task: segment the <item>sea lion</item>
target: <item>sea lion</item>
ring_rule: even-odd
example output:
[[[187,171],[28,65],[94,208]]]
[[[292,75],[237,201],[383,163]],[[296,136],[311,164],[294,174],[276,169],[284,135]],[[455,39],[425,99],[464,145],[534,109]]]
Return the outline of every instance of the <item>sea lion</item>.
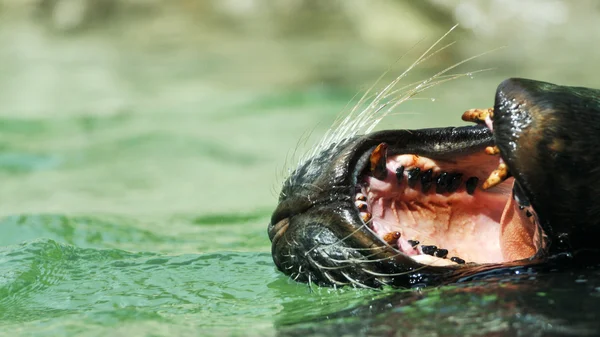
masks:
[[[497,272],[510,272],[520,267],[548,269],[591,263],[599,258],[596,240],[600,231],[600,203],[595,197],[600,194],[600,90],[564,86],[527,79],[512,78],[502,82],[497,89],[493,108],[468,110],[463,116],[464,120],[475,122],[472,126],[369,132],[363,135],[345,131],[340,135],[327,137],[298,166],[284,182],[277,207],[273,213],[268,229],[274,262],[279,269],[295,280],[329,286],[379,287],[386,285],[404,287],[445,284]],[[350,130],[357,127],[357,119],[373,119],[373,113],[398,103],[381,103],[387,88],[370,103],[371,115],[345,119],[339,129]]]

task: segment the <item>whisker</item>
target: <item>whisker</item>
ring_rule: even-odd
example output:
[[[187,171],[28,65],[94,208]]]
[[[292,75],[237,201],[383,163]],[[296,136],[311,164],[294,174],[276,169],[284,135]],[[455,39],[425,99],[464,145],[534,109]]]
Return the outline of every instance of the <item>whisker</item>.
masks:
[[[359,128],[355,128],[351,127],[361,123],[360,123],[362,119],[360,117],[365,111],[359,114],[359,118],[352,122],[352,118],[357,110],[367,98],[377,83],[379,83],[388,72],[392,70],[390,66],[363,95],[354,107],[338,125],[339,118],[334,124],[339,126],[334,133],[330,132],[334,129],[327,130],[328,131],[319,144],[319,145],[314,148],[310,157],[314,157],[318,152],[322,150],[326,144],[336,143],[357,133]],[[440,51],[451,46],[454,42],[451,43],[428,55],[433,48],[459,25],[455,25],[431,46],[407,69],[383,90],[381,93],[377,94],[373,102],[376,104],[380,99],[379,97],[384,94],[391,88],[411,70],[420,63],[423,62]],[[404,57],[405,53],[400,59]],[[354,129],[357,131],[352,131]]]
[[[384,86],[381,82],[391,70],[391,66],[361,95],[357,92],[334,119],[333,124],[316,143],[312,148],[306,149],[308,143],[312,138],[317,126],[303,133],[294,148],[286,154],[285,164],[280,173],[284,174],[287,168],[288,181],[284,182],[285,186],[297,186],[310,193],[299,194],[297,198],[306,198],[311,205],[316,197],[315,192],[326,192],[322,186],[312,183],[305,183],[302,174],[310,165],[328,160],[327,154],[340,149],[355,136],[372,132],[384,118],[391,116],[415,114],[415,113],[398,111],[398,107],[405,102],[415,100],[435,99],[417,96],[425,91],[444,83],[489,70],[483,69],[461,73],[455,69],[468,62],[498,50],[498,48],[469,57],[444,68],[437,66],[438,71],[431,76],[406,85],[401,84],[416,67],[431,61],[436,56],[455,45],[456,41],[446,42],[448,37],[458,25],[455,25],[433,43],[412,62],[409,67]],[[314,241],[313,245],[297,257],[289,251],[282,255],[294,260],[282,266],[294,281],[308,281],[309,291],[313,292],[313,280],[319,284],[325,281],[334,287],[348,285],[359,288],[376,289],[371,285],[388,284],[391,277],[407,275],[427,269],[436,263],[424,265],[416,262],[402,266],[402,261],[410,261],[411,257],[385,241],[381,237],[373,228],[373,218],[365,222],[358,220],[359,224],[343,237],[336,231],[332,233],[336,236],[326,243]],[[350,247],[348,243],[370,233],[374,235],[372,246],[359,248]],[[395,273],[387,273],[378,271],[377,265],[387,262],[398,263],[397,270],[410,269]],[[299,245],[296,238],[290,235],[285,235],[282,241],[291,246]],[[432,239],[417,228],[413,228],[415,234],[421,242]],[[327,227],[323,226],[319,233],[312,235],[327,237],[331,236]],[[297,169],[288,167],[290,163],[300,157]],[[325,216],[317,220],[326,221],[329,219]],[[364,277],[365,273],[377,278]],[[280,195],[287,196],[282,191]],[[413,217],[413,212],[407,212]],[[303,256],[305,260],[299,263]]]
[[[342,271],[341,273],[344,277],[350,281],[353,286],[356,285],[357,285],[362,288],[370,289],[374,290],[378,288],[376,288],[368,286],[351,277],[346,273]]]
[[[337,266],[325,266],[315,261],[309,256],[310,261],[316,266],[321,269],[326,270],[337,270],[344,269],[350,266],[359,264],[367,261],[365,260],[359,259],[355,260],[351,259],[347,260],[342,260],[330,258],[330,261],[338,263],[348,263],[348,264]]]
[[[373,102],[376,106],[381,99],[384,93],[386,94],[390,90],[415,67],[425,61],[429,58],[428,54],[446,37],[459,25],[455,25],[447,32],[435,42],[414,62],[402,73],[397,77],[389,84],[385,87],[381,94],[375,98]],[[385,115],[385,113],[377,119],[375,121],[364,133],[369,133],[373,129]],[[445,46],[439,49],[443,50],[447,47]],[[434,55],[440,50],[433,52]],[[420,87],[418,84],[416,88]]]
[[[323,192],[324,190],[322,188],[315,184],[307,183],[302,183],[301,186],[310,187],[315,189],[319,191],[319,192]]]
[[[383,246],[377,246],[373,247],[361,248],[345,247],[341,247],[341,248],[350,250],[355,251],[361,251],[378,250],[384,249],[387,247]]]
[[[334,287],[338,285],[342,286],[347,285],[350,283],[344,282],[342,282],[338,281],[332,277],[329,273],[325,272],[323,273],[325,276],[334,286]]]
[[[453,74],[443,74],[436,77],[436,81],[432,81],[425,86],[421,87],[426,89],[449,81],[457,79],[461,77],[471,76],[474,74],[492,70],[495,68],[485,68],[482,69],[471,71],[465,73]],[[416,86],[428,80],[427,79],[416,82],[407,85],[390,92],[388,96],[401,96],[405,94],[405,90],[412,89]],[[409,99],[425,99],[423,98],[409,97]]]
[[[474,59],[488,54],[498,50],[501,48],[497,48],[475,55],[452,65],[435,74],[428,79],[424,80],[421,85],[418,85],[411,94],[413,96],[427,89],[439,84],[462,77],[468,76],[472,74],[473,72],[458,74],[447,79],[443,79],[438,83],[434,82],[429,85],[433,80],[438,78],[438,77],[455,68]],[[391,106],[390,109],[391,110],[397,107],[401,102],[397,102],[397,103]],[[479,70],[480,73],[483,70]]]
[[[360,226],[356,228],[356,229],[346,236],[340,239],[339,238],[336,242],[326,245],[329,246],[333,246],[337,244],[341,243],[345,240],[352,236],[356,233],[360,231],[366,224],[364,224]],[[305,256],[306,256],[310,253],[315,249],[316,249],[321,246],[319,245],[315,245],[315,246],[305,252]],[[325,229],[324,229],[320,232],[322,233]]]
[[[300,160],[299,165],[310,165],[320,152],[330,146],[333,152],[339,144],[359,133],[370,133],[379,122],[399,105],[425,90],[449,80],[471,75],[482,70],[475,71],[457,75],[448,75],[447,72],[467,62],[497,50],[492,50],[470,57],[444,69],[427,79],[404,86],[400,88],[395,88],[398,83],[411,71],[416,67],[441,52],[453,46],[457,42],[453,41],[438,48],[439,44],[453,32],[458,25],[454,25],[423,52],[409,67],[377,93],[373,93],[375,86],[391,71],[392,65],[364,92],[356,104],[348,112],[348,106],[358,96],[357,92],[340,112],[334,121],[333,127],[328,129],[318,143]],[[406,56],[408,52],[398,58],[395,63]],[[294,152],[301,148],[298,144]],[[365,108],[363,104],[370,100]],[[358,113],[359,108],[363,108],[362,112]],[[420,41],[408,51],[416,47]],[[306,142],[309,137],[303,137]],[[405,90],[411,86],[411,90]]]
[[[388,277],[397,276],[402,276],[421,271],[421,270],[425,269],[430,266],[424,265],[423,266],[413,269],[410,270],[397,273],[380,273],[372,271],[367,269],[363,269],[364,272],[374,276]]]

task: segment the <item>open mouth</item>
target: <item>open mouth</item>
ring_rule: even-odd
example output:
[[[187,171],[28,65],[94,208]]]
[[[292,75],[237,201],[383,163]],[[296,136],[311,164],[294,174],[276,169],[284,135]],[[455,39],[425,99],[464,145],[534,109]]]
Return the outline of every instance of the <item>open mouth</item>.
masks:
[[[514,181],[502,167],[506,168],[492,146],[480,152],[457,154],[452,156],[431,154],[397,153],[387,143],[381,143],[363,155],[364,168],[358,178],[354,198],[356,207],[362,221],[388,245],[420,263],[435,266],[460,265],[468,263],[500,263],[533,257],[544,245],[542,231],[536,223],[534,214]]]
[[[492,271],[519,266],[535,267],[560,256],[589,263],[598,259],[599,209],[595,195],[600,191],[599,150],[600,93],[594,89],[562,86],[525,79],[507,79],[498,86],[493,109],[469,110],[462,118],[478,125],[412,130],[384,130],[325,143],[295,169],[283,185],[278,205],[272,216],[269,231],[274,261],[278,268],[296,280],[323,285],[351,285],[363,287],[428,285],[454,281]]]

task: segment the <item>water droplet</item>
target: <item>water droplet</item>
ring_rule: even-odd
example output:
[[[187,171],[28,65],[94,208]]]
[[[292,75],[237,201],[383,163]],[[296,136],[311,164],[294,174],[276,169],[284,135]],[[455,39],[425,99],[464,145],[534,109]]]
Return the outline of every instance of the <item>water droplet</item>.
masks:
[[[435,98],[431,98],[431,101],[434,102],[435,102],[436,99]]]
[[[474,77],[472,73],[471,72],[467,72],[469,73],[466,73],[466,77],[467,76],[471,79],[475,78]]]

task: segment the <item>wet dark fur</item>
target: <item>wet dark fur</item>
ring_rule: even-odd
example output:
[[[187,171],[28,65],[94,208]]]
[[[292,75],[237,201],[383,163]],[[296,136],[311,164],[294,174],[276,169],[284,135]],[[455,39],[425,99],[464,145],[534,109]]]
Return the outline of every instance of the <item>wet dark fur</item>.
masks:
[[[585,261],[595,262],[600,216],[600,204],[596,199],[600,191],[600,92],[594,89],[559,86],[542,82],[520,79],[511,79],[503,82],[498,88],[495,101],[494,134],[482,126],[413,130],[387,130],[349,139],[335,147],[331,147],[297,168],[284,184],[277,208],[274,212],[269,227],[273,258],[278,268],[296,280],[324,285],[346,285],[378,287],[386,284],[405,287],[453,282],[501,273],[512,273],[519,268],[536,268],[543,270],[582,264],[572,260],[583,256]],[[530,203],[542,228],[549,238],[549,247],[534,258],[502,264],[491,264],[436,267],[424,266],[390,248],[363,225],[352,199],[359,174],[365,168],[369,151],[382,142],[389,144],[390,153],[412,153],[437,158],[457,156],[462,153],[482,151],[485,147],[495,143],[517,181],[519,194],[526,196],[522,203]]]
[[[496,92],[494,123],[494,136],[504,158],[537,214],[538,219],[543,229],[553,240],[550,246],[551,253],[576,252],[582,249],[597,249],[600,230],[600,147],[600,90],[587,88],[562,86],[549,83],[523,79],[509,79],[500,84]]]

